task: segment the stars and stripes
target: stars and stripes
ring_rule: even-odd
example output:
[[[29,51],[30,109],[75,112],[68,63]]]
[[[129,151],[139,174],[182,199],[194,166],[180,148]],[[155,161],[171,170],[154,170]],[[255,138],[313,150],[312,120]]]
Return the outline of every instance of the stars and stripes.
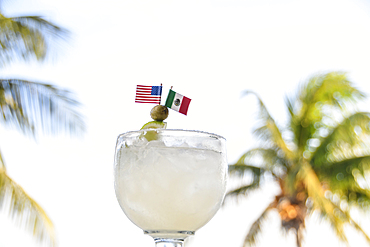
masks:
[[[162,86],[153,86],[137,85],[136,92],[135,102],[138,103],[149,103],[160,104],[161,100],[162,88]]]
[[[152,103],[160,105],[161,101],[162,88],[162,84],[159,86],[155,86],[137,85],[136,92],[135,103]],[[187,115],[188,109],[191,99],[180,94],[172,90],[172,85],[170,90],[165,103],[165,106],[176,111],[185,115]]]

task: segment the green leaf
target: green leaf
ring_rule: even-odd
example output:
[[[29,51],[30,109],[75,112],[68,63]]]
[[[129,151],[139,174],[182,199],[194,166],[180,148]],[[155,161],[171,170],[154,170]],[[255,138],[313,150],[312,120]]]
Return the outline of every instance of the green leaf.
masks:
[[[4,210],[8,208],[8,213],[20,227],[24,228],[38,240],[41,242],[49,243],[47,244],[53,247],[56,243],[54,227],[50,219],[42,208],[17,184],[6,174],[5,170],[0,169],[0,209]]]
[[[271,116],[268,111],[264,104],[260,98],[257,94],[251,91],[245,91],[245,95],[252,94],[254,94],[257,98],[258,99],[260,108],[259,113],[259,117],[262,125],[253,132],[257,135],[257,137],[263,140],[268,141],[273,145],[283,151],[283,153],[289,160],[293,160],[295,159],[294,154],[288,147],[284,139],[283,138],[280,130]]]
[[[249,231],[244,240],[243,246],[255,246],[257,242],[258,235],[259,235],[262,229],[263,222],[265,221],[268,216],[268,214],[271,210],[272,209],[276,207],[277,203],[276,198],[262,213],[254,222],[251,227]]]
[[[342,114],[351,109],[360,100],[364,98],[364,94],[352,86],[352,83],[347,78],[345,73],[335,72],[314,76],[304,85],[303,85],[296,99],[291,99],[290,102],[296,101],[296,107],[290,111],[294,112],[294,117],[291,118],[290,127],[294,132],[295,140],[299,150],[302,152],[306,149],[307,141],[312,138],[316,129],[314,124],[322,123],[324,116],[327,118],[331,118],[334,113]],[[289,104],[288,108],[292,106]]]
[[[336,162],[325,164],[319,167],[314,168],[319,176],[320,180],[328,183],[332,191],[339,194],[341,196],[346,196],[348,203],[350,200],[352,204],[355,204],[361,208],[363,207],[356,201],[359,199],[370,202],[370,193],[369,188],[362,188],[358,182],[358,180],[361,176],[364,177],[364,173],[369,170],[370,162],[370,157],[368,154],[367,156],[357,157]]]
[[[228,192],[227,192],[224,203],[230,199],[235,198],[233,199],[237,199],[241,196],[247,196],[249,192],[260,188],[260,184],[261,178],[264,174],[264,170],[261,168],[253,166],[241,164],[237,164],[235,165],[229,165],[229,174],[233,177],[237,177],[241,179],[245,178],[246,173],[247,174],[251,174],[252,176],[252,181],[250,184],[241,186],[235,189]]]
[[[229,175],[238,177],[243,178],[246,174],[251,173],[256,176],[260,176],[264,171],[264,169],[255,166],[249,165],[240,164],[237,164],[233,165],[229,165],[228,170],[229,168]]]
[[[30,59],[43,60],[50,51],[52,41],[56,41],[68,38],[68,31],[52,23],[47,21],[39,16],[6,17],[0,14],[0,65],[4,65],[12,61],[21,60],[27,61]]]
[[[237,199],[241,196],[246,196],[252,191],[256,190],[260,188],[260,184],[259,181],[253,181],[251,184],[239,187],[236,189],[229,191],[226,195],[224,204],[227,200],[232,199]]]
[[[355,145],[359,144],[363,144],[361,148],[368,153],[370,150],[370,145],[364,146],[363,135],[370,133],[369,125],[370,123],[370,114],[366,112],[356,112],[351,115],[347,117],[339,124],[330,130],[328,128],[329,135],[325,137],[318,137],[320,140],[320,145],[312,155],[312,164],[315,166],[320,166],[324,164],[329,162],[327,155],[329,153],[333,153],[334,148],[338,150],[342,153],[347,153],[346,156],[349,156],[349,152],[353,150]],[[361,130],[361,133],[356,133],[355,129]],[[338,146],[338,144],[344,146],[342,145],[347,145],[344,147]],[[357,152],[360,149],[356,148]]]
[[[353,226],[364,235],[368,242],[370,243],[370,238],[356,222],[351,218],[349,213],[343,210],[335,204],[329,199],[325,197],[325,194],[320,182],[314,171],[306,161],[302,167],[300,175],[304,181],[307,188],[308,194],[312,199],[314,203],[314,207],[320,211],[323,217],[327,218],[331,224],[337,235],[342,241],[347,242],[347,238],[345,234],[344,228],[344,224],[347,223]]]
[[[323,217],[328,219],[337,235],[342,241],[347,242],[347,239],[343,228],[345,221],[336,215],[334,210],[336,206],[332,202],[325,197],[325,193],[317,176],[314,171],[308,163],[304,162],[301,170],[298,176],[303,180],[307,190],[309,196],[313,202],[314,209],[319,210]]]
[[[39,132],[50,134],[67,133],[73,135],[80,135],[84,133],[85,127],[84,119],[78,111],[80,104],[73,96],[71,92],[56,87],[49,84],[16,79],[7,79],[9,80],[0,79],[0,113],[3,124],[14,127],[20,130],[24,133],[34,135]]]

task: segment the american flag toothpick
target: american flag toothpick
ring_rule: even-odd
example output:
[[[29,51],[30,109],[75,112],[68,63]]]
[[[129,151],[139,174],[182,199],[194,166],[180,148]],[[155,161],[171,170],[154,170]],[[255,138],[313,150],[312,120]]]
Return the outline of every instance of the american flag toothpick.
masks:
[[[153,86],[137,85],[136,92],[135,103],[150,103],[159,104],[161,103],[162,85],[162,84],[159,86]]]

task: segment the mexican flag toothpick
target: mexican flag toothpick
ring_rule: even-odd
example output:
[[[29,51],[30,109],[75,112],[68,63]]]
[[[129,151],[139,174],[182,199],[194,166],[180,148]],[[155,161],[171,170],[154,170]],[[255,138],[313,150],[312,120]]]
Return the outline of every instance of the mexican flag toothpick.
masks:
[[[190,103],[191,99],[173,91],[172,88],[169,91],[169,93],[166,100],[165,106],[185,115],[187,115],[188,108]]]

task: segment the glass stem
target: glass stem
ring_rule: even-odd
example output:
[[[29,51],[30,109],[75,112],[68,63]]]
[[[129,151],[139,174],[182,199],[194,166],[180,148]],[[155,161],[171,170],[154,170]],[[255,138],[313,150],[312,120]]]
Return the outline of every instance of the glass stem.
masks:
[[[184,247],[184,241],[180,239],[156,239],[155,242],[155,247]]]

